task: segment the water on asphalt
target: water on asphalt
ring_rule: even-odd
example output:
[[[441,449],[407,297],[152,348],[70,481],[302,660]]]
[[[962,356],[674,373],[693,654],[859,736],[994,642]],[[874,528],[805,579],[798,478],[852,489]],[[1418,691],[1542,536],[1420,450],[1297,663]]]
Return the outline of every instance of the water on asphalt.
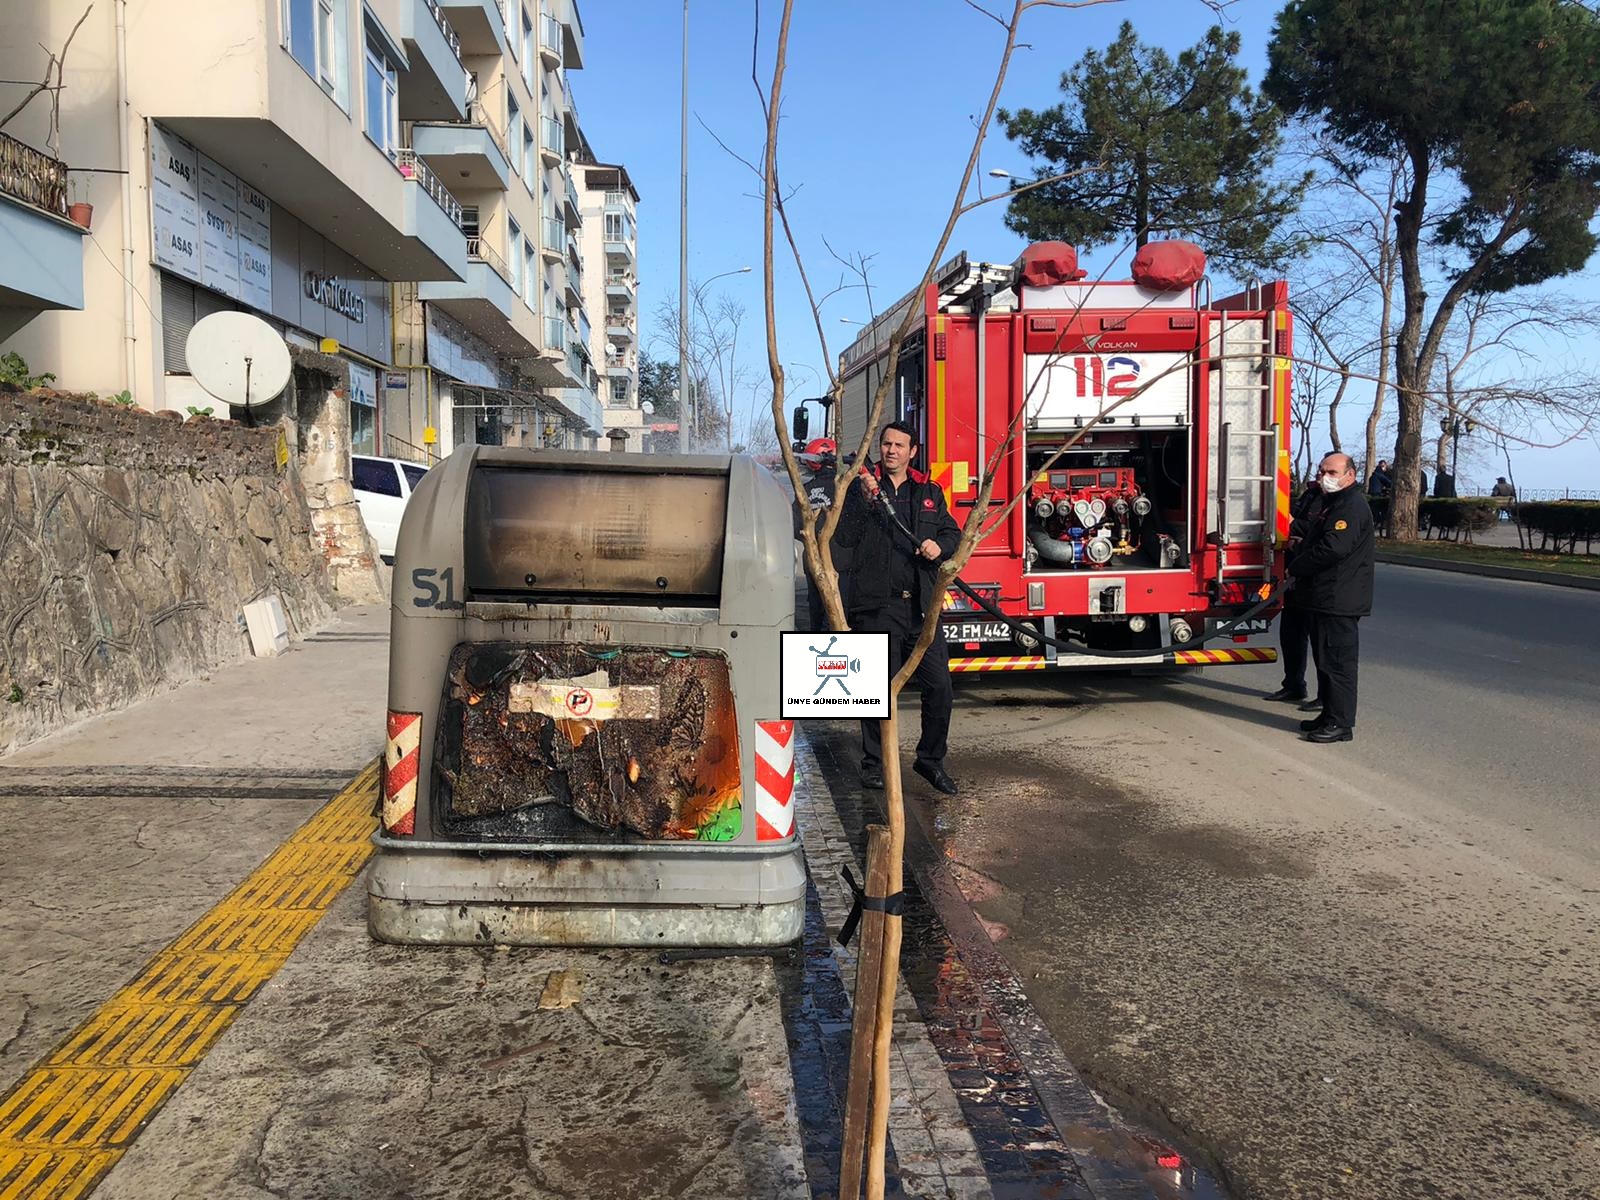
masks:
[[[1276,668],[1226,668],[1180,678],[1073,674],[965,682],[959,689],[949,765],[964,791],[952,801],[910,784],[956,876],[1070,1059],[1099,1089],[1211,1154],[1240,1198],[1593,1197],[1600,1172],[1600,979],[1593,968],[1600,927],[1600,822],[1591,781],[1600,774],[1600,657],[1593,640],[1600,595],[1381,567],[1378,612],[1363,624],[1363,699],[1355,744],[1312,748],[1294,736],[1295,711],[1259,699],[1278,682]],[[914,701],[902,736],[916,738]]]

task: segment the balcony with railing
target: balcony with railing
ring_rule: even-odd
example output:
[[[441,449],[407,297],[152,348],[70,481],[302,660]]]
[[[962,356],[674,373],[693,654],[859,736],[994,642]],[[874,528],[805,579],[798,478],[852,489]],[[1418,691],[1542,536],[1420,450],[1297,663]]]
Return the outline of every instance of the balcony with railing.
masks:
[[[467,266],[465,280],[459,283],[419,283],[419,298],[451,315],[470,331],[500,350],[515,353],[530,353],[534,348],[530,313],[526,321],[520,320],[526,310],[519,300],[510,267],[503,255],[486,237],[466,238]]]
[[[473,190],[508,189],[512,179],[506,135],[492,122],[482,102],[473,102],[467,109],[467,119],[462,122],[428,122],[415,124],[411,131],[412,148],[435,172],[452,181],[453,186]]]
[[[609,211],[627,213],[630,217],[634,211],[631,197],[628,192],[621,190],[606,190],[604,197],[604,208]]]
[[[560,22],[550,12],[542,12],[538,19],[539,50],[549,66],[557,67],[562,64],[564,39]]]
[[[556,353],[565,351],[566,340],[565,336],[566,322],[563,316],[550,316],[545,319],[545,343],[544,350],[548,353]]]
[[[507,51],[505,12],[502,0],[436,0],[452,26],[458,32],[462,52],[469,55],[504,55]]]
[[[539,251],[551,262],[560,261],[564,255],[567,240],[566,229],[560,216],[547,216],[543,217],[542,226],[543,236]]]
[[[463,63],[460,39],[436,0],[401,0],[400,34],[407,56],[407,67],[399,75],[398,112],[402,120],[460,121],[464,116],[467,74]]]
[[[614,344],[623,345],[632,343],[635,336],[634,320],[630,315],[609,310],[606,319],[606,334],[608,341]]]
[[[83,241],[85,229],[68,221],[67,169],[64,163],[0,132],[0,245],[26,249],[26,253],[0,253],[0,339],[7,337],[44,309],[83,309]]]
[[[582,215],[579,197],[569,168],[562,171],[564,190],[565,214],[569,227],[576,228],[582,226]]]
[[[550,116],[540,116],[540,153],[545,159],[548,165],[554,166],[561,162],[564,156],[564,135],[561,123]]]
[[[459,232],[461,224],[462,209],[459,203],[414,149],[400,149],[396,155],[396,166],[402,176],[414,183],[442,210]]]

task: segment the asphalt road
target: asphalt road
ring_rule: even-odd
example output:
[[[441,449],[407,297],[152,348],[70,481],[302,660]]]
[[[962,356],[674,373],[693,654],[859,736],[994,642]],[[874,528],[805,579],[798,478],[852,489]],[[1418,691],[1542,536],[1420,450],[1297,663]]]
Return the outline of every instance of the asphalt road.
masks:
[[[949,767],[965,789],[957,800],[937,799],[912,775],[908,787],[971,899],[1074,1064],[1126,1109],[1156,1121],[1212,1159],[1239,1198],[1527,1197],[1548,1200],[1600,1196],[1600,602],[1600,593],[1380,566],[1376,614],[1363,623],[1361,706],[1355,743],[1321,748],[1300,742],[1292,725],[1303,714],[1258,698],[1277,684],[1277,667],[1225,667],[1182,678],[1056,675],[960,682]]]

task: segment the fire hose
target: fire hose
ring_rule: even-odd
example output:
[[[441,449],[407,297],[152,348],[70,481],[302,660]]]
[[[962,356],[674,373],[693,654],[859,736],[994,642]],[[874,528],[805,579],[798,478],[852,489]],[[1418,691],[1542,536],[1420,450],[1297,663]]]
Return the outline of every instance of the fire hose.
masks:
[[[952,578],[953,585],[990,617],[1003,623],[1013,631],[1057,650],[1103,658],[1147,658],[1154,654],[1164,654],[1197,647],[1219,638],[1231,636],[1233,629],[1252,618],[1281,598],[1283,588],[1271,590],[1244,612],[1221,624],[1211,631],[1180,645],[1166,644],[1155,647],[1126,650],[1094,650],[1082,644],[1053,637],[1006,614],[959,578]],[[880,489],[870,488],[863,484],[863,490],[880,503],[892,526],[905,536],[912,545],[920,549],[921,544],[913,532],[902,523],[891,502]]]

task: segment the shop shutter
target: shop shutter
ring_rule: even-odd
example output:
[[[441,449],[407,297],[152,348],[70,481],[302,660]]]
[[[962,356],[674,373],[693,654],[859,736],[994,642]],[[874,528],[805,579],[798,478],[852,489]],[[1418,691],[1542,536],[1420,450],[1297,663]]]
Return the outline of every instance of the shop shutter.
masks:
[[[164,273],[161,277],[163,353],[164,369],[167,373],[189,374],[185,349],[188,335],[196,319],[196,288],[186,281]]]

